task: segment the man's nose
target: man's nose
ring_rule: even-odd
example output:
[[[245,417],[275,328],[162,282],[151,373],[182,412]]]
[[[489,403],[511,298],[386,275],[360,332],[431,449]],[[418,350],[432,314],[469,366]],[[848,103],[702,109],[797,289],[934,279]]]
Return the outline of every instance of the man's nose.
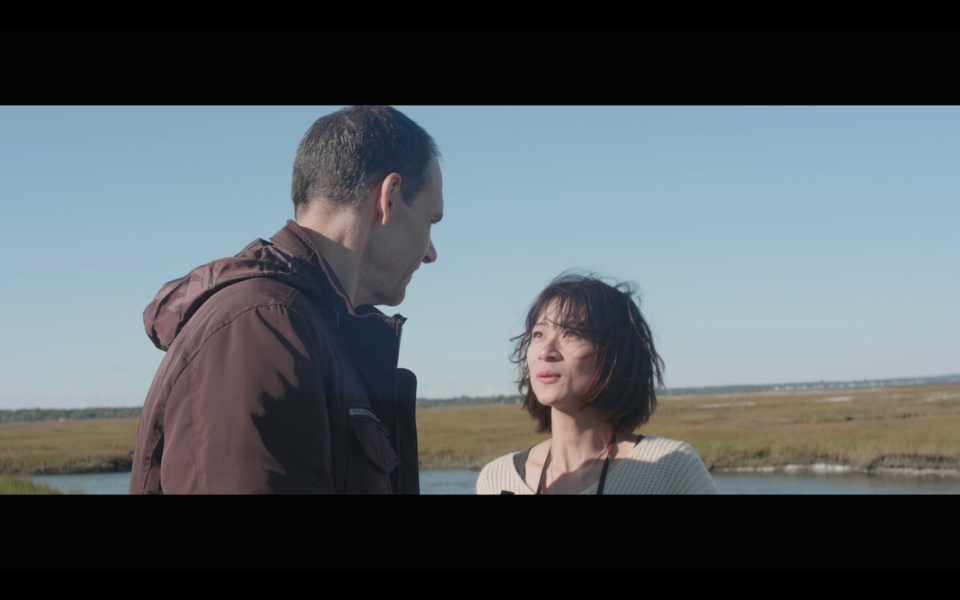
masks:
[[[422,261],[427,264],[435,262],[437,259],[437,252],[431,239],[427,253]]]

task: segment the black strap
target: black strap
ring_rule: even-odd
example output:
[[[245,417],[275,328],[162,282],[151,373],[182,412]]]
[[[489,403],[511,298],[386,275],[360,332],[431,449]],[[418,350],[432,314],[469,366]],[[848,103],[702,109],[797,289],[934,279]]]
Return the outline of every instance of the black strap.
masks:
[[[616,434],[614,433],[608,446],[608,453],[603,465],[598,485],[597,495],[602,495],[606,477],[609,466],[610,458],[612,454],[612,450],[615,446],[616,440]]]
[[[608,456],[604,462],[601,473],[598,485],[597,495],[602,495],[605,482],[606,476],[608,470],[610,457]]]
[[[606,459],[603,467],[598,485],[597,495],[602,495],[609,463],[609,455],[607,461]],[[635,448],[644,437],[645,436],[640,435],[639,434],[635,443]]]
[[[525,480],[525,464],[528,456],[531,449],[524,450],[526,451],[519,452],[514,455],[514,464],[515,468],[521,479]]]
[[[605,462],[603,467],[598,485],[597,495],[602,495],[604,485],[609,464],[609,455]],[[640,435],[639,434],[635,443],[635,448],[644,437],[645,436]]]
[[[516,470],[521,479],[525,481],[525,463],[531,449],[530,449],[514,454],[513,461]],[[514,493],[506,490],[502,490],[500,495],[514,495]]]
[[[514,464],[521,478],[525,481],[525,463],[531,449],[514,454]],[[543,465],[538,486],[536,491],[536,495],[542,495],[542,491],[545,481],[547,470],[552,457],[551,455],[552,447],[549,451]],[[598,485],[597,495],[602,495],[609,466],[610,460],[610,452],[603,465]],[[635,448],[645,436],[638,435],[635,444]],[[611,444],[615,443],[615,436],[611,440]]]
[[[543,466],[538,486],[536,491],[536,495],[541,495],[542,490],[544,486],[546,476],[548,467],[550,463],[552,457],[551,453],[553,448],[550,448],[546,457]]]

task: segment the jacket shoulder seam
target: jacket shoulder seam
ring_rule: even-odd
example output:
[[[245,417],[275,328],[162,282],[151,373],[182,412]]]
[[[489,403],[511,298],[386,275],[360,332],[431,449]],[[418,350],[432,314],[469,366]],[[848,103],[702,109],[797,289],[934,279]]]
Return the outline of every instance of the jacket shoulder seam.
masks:
[[[301,312],[291,306],[292,302],[300,291],[292,287],[287,296],[281,300],[273,299],[266,301],[262,301],[244,308],[209,332],[199,343],[194,352],[187,356],[185,368],[190,365],[203,348],[210,338],[222,329],[232,324],[235,320],[253,310],[275,306],[280,306],[297,315],[302,316]]]

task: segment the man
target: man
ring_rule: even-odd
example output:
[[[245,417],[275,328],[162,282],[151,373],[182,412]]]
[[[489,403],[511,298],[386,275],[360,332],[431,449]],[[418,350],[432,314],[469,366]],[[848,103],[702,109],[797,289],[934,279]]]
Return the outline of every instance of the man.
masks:
[[[296,216],[269,241],[256,240],[234,257],[217,260],[163,286],[144,314],[145,329],[157,347],[167,351],[145,401],[134,456],[130,493],[419,493],[415,415],[416,377],[397,365],[403,316],[388,317],[371,305],[399,305],[416,269],[438,258],[429,233],[443,214],[442,181],[436,145],[424,130],[397,110],[386,107],[350,107],[319,119],[301,139],[294,165],[292,193]]]

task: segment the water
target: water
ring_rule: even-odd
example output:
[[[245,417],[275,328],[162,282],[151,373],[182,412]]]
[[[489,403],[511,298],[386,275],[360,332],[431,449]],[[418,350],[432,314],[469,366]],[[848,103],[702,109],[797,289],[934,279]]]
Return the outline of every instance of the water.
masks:
[[[131,473],[127,472],[102,473],[73,475],[50,475],[34,476],[29,478],[36,483],[47,485],[52,488],[67,492],[102,495],[119,494],[128,494]]]
[[[752,473],[748,474],[714,474],[713,478],[722,494],[920,494],[960,494],[960,480],[934,477],[883,476],[859,474],[818,474]],[[101,473],[99,474],[33,476],[32,480],[66,492],[77,492],[96,495],[105,494],[127,494],[131,473]],[[421,494],[474,495],[476,482],[479,472],[464,470],[450,471],[426,471],[421,473]]]
[[[721,494],[788,494],[803,495],[826,494],[860,495],[867,494],[960,494],[960,480],[935,476],[923,476],[919,477],[896,475],[785,473],[738,473],[712,474],[712,476]]]
[[[441,494],[474,495],[476,490],[476,484],[480,471],[460,470],[451,471],[425,471],[420,473],[421,494]]]
[[[96,495],[127,494],[130,481],[130,472],[123,473],[108,473],[73,475],[55,475],[35,476],[31,478],[34,482],[44,484],[62,491]],[[474,494],[477,478],[480,472],[475,471],[461,470],[459,471],[429,471],[421,473],[421,492],[425,494]]]

